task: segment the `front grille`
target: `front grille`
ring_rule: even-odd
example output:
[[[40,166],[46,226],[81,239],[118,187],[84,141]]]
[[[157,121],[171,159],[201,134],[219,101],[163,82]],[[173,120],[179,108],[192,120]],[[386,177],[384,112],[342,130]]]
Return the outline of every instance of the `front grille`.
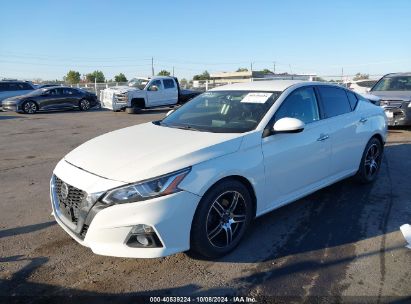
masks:
[[[403,101],[399,100],[381,100],[381,103],[379,103],[383,106],[391,108],[401,108]]]
[[[115,97],[117,101],[117,102],[122,103],[127,103],[127,94],[123,93],[117,93],[116,92]]]
[[[56,193],[58,197],[58,202],[61,212],[72,222],[76,224],[78,220],[79,216],[79,209],[81,208],[81,204],[83,200],[86,196],[86,192],[83,191],[77,188],[65,183],[55,175],[55,181]]]

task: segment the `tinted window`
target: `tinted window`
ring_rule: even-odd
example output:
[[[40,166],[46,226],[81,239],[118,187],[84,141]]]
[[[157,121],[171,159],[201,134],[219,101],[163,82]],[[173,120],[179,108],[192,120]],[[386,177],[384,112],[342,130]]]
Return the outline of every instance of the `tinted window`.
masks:
[[[411,76],[387,76],[378,81],[378,83],[373,87],[372,91],[411,91]]]
[[[32,90],[33,88],[30,84],[26,83],[20,83],[19,86],[22,90]]]
[[[350,105],[352,110],[354,110],[356,107],[358,101],[356,95],[354,93],[347,91],[346,91]]]
[[[170,88],[174,88],[175,87],[174,82],[173,80],[169,79],[165,79],[163,80],[164,88],[166,89]]]
[[[351,111],[351,107],[349,101],[345,92],[345,90],[337,88],[331,87],[319,87],[319,91],[321,96],[322,103],[324,110],[324,114],[326,118],[328,118],[336,116],[347,113]]]
[[[62,89],[51,89],[47,91],[48,96],[49,95],[54,95],[52,96],[57,95],[61,95],[62,93]]]
[[[77,91],[73,89],[67,88],[63,88],[62,91],[63,89],[63,94],[66,95],[73,95],[78,94],[78,91]]]
[[[281,118],[288,117],[300,119],[302,121],[307,124],[315,121],[319,120],[319,114],[317,100],[313,88],[309,87],[310,88],[304,88],[298,89],[291,93],[282,104],[275,114],[275,122]]]
[[[9,91],[9,83],[0,83],[0,91]]]

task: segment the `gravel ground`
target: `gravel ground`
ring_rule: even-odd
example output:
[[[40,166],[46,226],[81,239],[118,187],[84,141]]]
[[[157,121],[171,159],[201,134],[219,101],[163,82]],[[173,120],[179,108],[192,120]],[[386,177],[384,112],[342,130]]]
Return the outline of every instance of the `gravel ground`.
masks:
[[[308,302],[388,302],[392,301],[411,302],[411,250],[405,248],[405,241],[399,229],[402,224],[411,222],[411,130],[391,129],[379,178],[373,185],[360,186],[350,179],[338,183],[257,219],[239,247],[226,257],[212,261],[201,260],[183,253],[164,258],[152,259],[128,259],[99,256],[72,240],[52,219],[49,198],[49,179],[56,164],[65,154],[80,144],[98,135],[120,128],[157,119],[165,115],[168,109],[147,111],[137,115],[104,111],[79,112],[75,111],[37,114],[30,116],[0,111],[0,302],[50,300],[58,299],[62,303],[77,296],[84,296],[90,300],[97,299],[102,302],[114,299],[135,303],[135,295],[152,296],[199,296],[240,295],[253,297],[259,302],[283,301]]]

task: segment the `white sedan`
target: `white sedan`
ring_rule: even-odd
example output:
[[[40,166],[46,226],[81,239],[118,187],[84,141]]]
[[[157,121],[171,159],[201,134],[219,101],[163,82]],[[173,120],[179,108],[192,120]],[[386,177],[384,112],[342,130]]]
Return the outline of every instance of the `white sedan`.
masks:
[[[56,166],[51,179],[51,196],[53,213],[60,226],[79,243],[90,248],[94,253],[111,256],[144,258],[161,257],[190,249],[208,258],[215,258],[228,253],[238,245],[253,219],[347,177],[354,176],[361,182],[373,182],[376,178],[381,164],[387,129],[386,118],[382,109],[350,90],[326,83],[293,81],[265,81],[230,85],[217,88],[202,94],[159,121],[136,125],[99,136],[83,144],[65,156]]]

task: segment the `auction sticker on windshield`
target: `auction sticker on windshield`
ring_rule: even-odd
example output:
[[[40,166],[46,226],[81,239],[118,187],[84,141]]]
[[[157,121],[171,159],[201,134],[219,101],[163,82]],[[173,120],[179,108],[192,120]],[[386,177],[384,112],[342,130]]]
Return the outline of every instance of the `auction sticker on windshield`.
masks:
[[[266,93],[260,92],[262,93],[256,92],[252,92],[254,93],[249,93],[240,101],[243,103],[265,103],[272,95],[272,93]]]

